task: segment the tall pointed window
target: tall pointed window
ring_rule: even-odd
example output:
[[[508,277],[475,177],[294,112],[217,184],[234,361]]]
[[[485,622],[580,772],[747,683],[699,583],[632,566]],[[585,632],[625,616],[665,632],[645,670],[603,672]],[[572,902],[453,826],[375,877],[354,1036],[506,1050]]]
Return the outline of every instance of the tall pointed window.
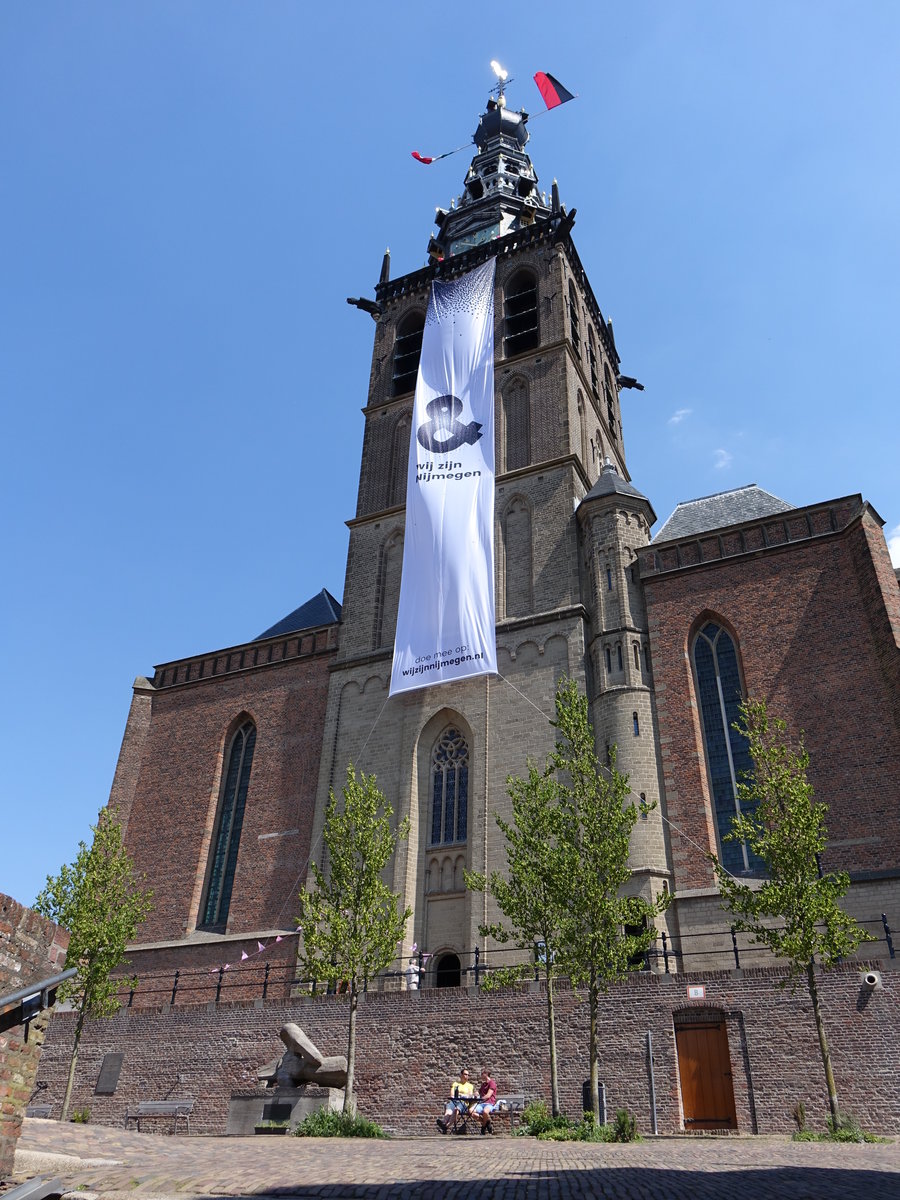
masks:
[[[746,737],[733,727],[739,718],[739,706],[743,697],[735,643],[727,631],[715,622],[707,622],[699,632],[694,643],[693,656],[704,737],[708,777],[713,800],[721,861],[728,871],[735,873],[761,873],[765,864],[742,842],[724,841],[737,814],[744,811],[738,798],[737,784],[753,769]]]
[[[467,838],[469,755],[467,742],[458,730],[451,727],[444,731],[436,744],[432,756],[432,817],[430,845],[465,842]]]
[[[525,615],[533,610],[533,570],[532,515],[527,503],[521,496],[512,499],[503,515],[501,525],[504,560],[504,584],[505,615],[509,617]]]
[[[393,644],[398,606],[404,542],[403,531],[395,531],[386,539],[381,548],[376,588],[373,636],[373,648],[389,647]]]
[[[504,301],[504,352],[507,357],[538,347],[539,339],[538,316],[538,298],[536,277],[528,270],[519,270],[506,285]]]
[[[504,430],[504,469],[509,471],[527,466],[531,459],[530,430],[530,410],[528,389],[525,380],[516,377],[506,385],[502,395]]]
[[[408,469],[411,421],[409,414],[404,414],[397,420],[392,436],[390,470],[388,485],[388,506],[402,505],[405,501]]]
[[[413,391],[415,387],[421,351],[425,319],[423,313],[415,312],[405,317],[398,327],[394,349],[393,364],[392,395],[397,396]]]
[[[607,422],[610,434],[614,440],[618,440],[618,429],[614,402],[615,390],[609,367],[604,367],[604,387],[607,409]]]
[[[599,400],[599,388],[598,369],[595,337],[593,327],[589,325],[588,332],[588,351],[591,386],[594,394]]]
[[[224,932],[228,916],[256,737],[256,728],[252,721],[246,721],[237,731],[232,739],[228,753],[206,894],[202,908],[201,928]]]
[[[581,357],[581,341],[580,322],[578,298],[575,289],[574,284],[570,282],[568,291],[569,303],[570,337],[577,357]]]

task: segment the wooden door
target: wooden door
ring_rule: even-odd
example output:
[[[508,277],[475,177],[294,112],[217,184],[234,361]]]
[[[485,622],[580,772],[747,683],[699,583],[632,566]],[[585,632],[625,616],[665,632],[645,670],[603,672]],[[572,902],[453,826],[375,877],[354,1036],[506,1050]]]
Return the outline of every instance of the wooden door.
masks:
[[[677,1026],[675,1031],[685,1130],[721,1129],[733,1129],[737,1127],[727,1031],[724,1021],[701,1023]]]

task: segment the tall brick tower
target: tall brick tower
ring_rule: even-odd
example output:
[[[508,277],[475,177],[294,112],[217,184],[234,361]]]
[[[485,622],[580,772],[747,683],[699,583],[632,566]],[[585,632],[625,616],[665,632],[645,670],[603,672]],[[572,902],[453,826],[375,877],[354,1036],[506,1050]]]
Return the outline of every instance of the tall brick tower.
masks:
[[[616,742],[621,766],[648,800],[660,799],[645,615],[635,560],[654,518],[649,502],[627,480],[618,389],[636,382],[622,377],[611,325],[604,319],[572,240],[575,213],[562,207],[555,181],[549,197],[541,191],[527,150],[527,113],[509,111],[501,90],[480,118],[462,193],[448,210],[438,209],[425,268],[392,280],[386,255],[374,300],[352,300],[376,321],[356,515],[351,519],[340,646],[332,668],[313,842],[316,847],[329,787],[340,788],[348,761],[376,775],[399,817],[410,816],[412,835],[395,862],[393,884],[415,911],[408,938],[428,951],[439,982],[456,983],[480,937],[477,926],[493,917],[488,898],[465,891],[462,869],[489,870],[506,862],[493,813],[509,814],[506,776],[524,772],[529,756],[541,763],[553,742],[553,698],[558,677],[569,673],[589,694],[599,749]],[[413,395],[430,283],[466,272],[492,255],[497,258],[495,308],[496,478],[496,603],[499,676],[445,684],[387,699],[403,550],[405,489]],[[634,886],[649,895],[668,873],[659,811],[640,823],[633,850]]]

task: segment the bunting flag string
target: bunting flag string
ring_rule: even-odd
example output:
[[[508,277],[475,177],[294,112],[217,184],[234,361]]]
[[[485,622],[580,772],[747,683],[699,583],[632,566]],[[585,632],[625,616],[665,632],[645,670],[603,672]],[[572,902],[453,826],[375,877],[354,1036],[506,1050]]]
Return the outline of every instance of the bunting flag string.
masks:
[[[432,156],[423,155],[415,150],[411,152],[411,156],[418,162],[423,165],[428,165],[456,154],[473,144],[471,139],[453,150]]]
[[[273,941],[266,943],[257,940],[257,950],[251,954],[244,950],[241,951],[240,962],[248,960],[252,957],[257,957],[265,952],[274,945],[283,941],[284,939],[283,935],[276,935]],[[210,969],[209,973],[214,975],[222,971],[226,971],[236,964],[230,963],[224,963]]]

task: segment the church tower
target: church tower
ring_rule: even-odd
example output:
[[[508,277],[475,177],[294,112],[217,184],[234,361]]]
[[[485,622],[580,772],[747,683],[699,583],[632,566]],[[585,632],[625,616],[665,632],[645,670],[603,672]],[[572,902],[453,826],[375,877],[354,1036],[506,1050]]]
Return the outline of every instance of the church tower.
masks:
[[[410,816],[411,838],[398,850],[392,885],[414,912],[407,938],[428,952],[437,982],[458,983],[476,945],[502,965],[477,928],[496,917],[488,897],[465,891],[463,868],[486,872],[506,864],[493,813],[510,816],[506,776],[525,773],[528,758],[542,764],[554,741],[551,725],[557,680],[569,674],[589,696],[599,751],[617,745],[619,766],[649,803],[660,799],[647,629],[636,559],[655,518],[649,503],[628,480],[618,390],[636,382],[622,376],[611,324],[604,319],[572,239],[575,212],[562,206],[555,180],[548,196],[541,188],[528,152],[528,113],[509,110],[501,87],[482,115],[473,137],[476,150],[458,198],[449,209],[438,209],[425,268],[392,280],[387,254],[373,300],[351,300],[376,322],[356,512],[351,521],[339,648],[331,672],[312,847],[318,843],[329,788],[340,789],[348,763],[376,776],[399,818]],[[387,698],[403,550],[406,479],[414,389],[431,282],[465,273],[492,256],[496,257],[495,310],[495,589],[499,675],[448,683]],[[668,875],[659,808],[637,825],[633,845],[634,886],[649,897]]]

